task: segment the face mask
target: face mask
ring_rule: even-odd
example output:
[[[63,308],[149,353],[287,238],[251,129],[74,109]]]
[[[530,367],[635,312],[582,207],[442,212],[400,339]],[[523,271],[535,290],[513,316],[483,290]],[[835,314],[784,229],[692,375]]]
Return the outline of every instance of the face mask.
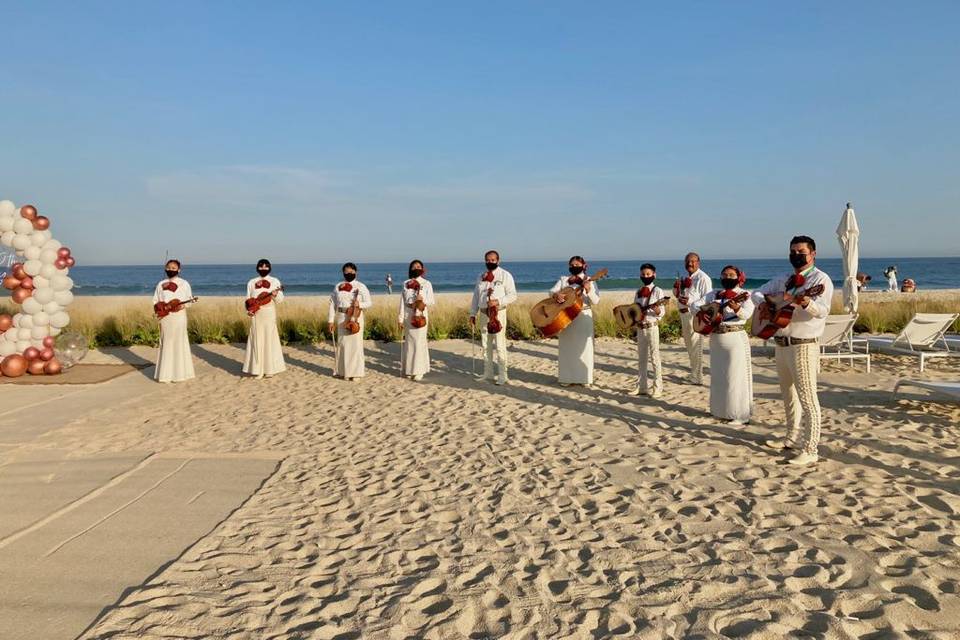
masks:
[[[423,269],[418,268],[414,268],[409,270],[409,277],[412,278],[416,278],[420,277],[423,273]]]
[[[641,282],[645,285],[649,286],[651,284],[655,281],[655,276],[645,276],[641,277]]]
[[[789,256],[789,260],[792,266],[796,269],[806,266],[808,258],[808,254],[790,253]]]
[[[345,273],[344,275],[344,279],[346,282],[350,282],[354,281],[356,277],[356,273]]]
[[[722,278],[721,283],[724,289],[730,290],[735,288],[739,283],[739,278]]]
[[[498,267],[499,263],[497,262],[486,262],[485,265],[488,271],[493,271]]]
[[[574,276],[578,275],[582,273],[584,269],[582,266],[570,266],[569,268],[569,272]]]
[[[267,268],[263,267],[265,268],[258,268],[257,271],[258,274],[263,277],[267,276],[271,271],[271,268]]]
[[[171,270],[167,269],[169,270],[165,270],[167,277],[172,279],[173,278],[178,276],[179,274],[179,270]]]

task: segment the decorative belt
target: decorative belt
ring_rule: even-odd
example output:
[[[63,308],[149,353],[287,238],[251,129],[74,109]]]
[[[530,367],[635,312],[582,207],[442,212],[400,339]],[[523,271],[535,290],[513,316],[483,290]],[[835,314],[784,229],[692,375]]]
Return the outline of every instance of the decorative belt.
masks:
[[[638,324],[639,329],[648,329],[657,326],[657,322],[651,321],[646,321]]]
[[[774,340],[777,346],[787,347],[788,346],[817,343],[819,338],[795,338],[791,337],[775,336]]]
[[[713,333],[719,334],[723,334],[742,331],[745,331],[745,326],[741,324],[732,325],[728,324],[721,324],[714,329]]]
[[[685,314],[689,312],[689,309],[684,308],[680,308],[679,311],[681,314]]]
[[[338,307],[337,310],[339,313],[346,314],[350,307]]]

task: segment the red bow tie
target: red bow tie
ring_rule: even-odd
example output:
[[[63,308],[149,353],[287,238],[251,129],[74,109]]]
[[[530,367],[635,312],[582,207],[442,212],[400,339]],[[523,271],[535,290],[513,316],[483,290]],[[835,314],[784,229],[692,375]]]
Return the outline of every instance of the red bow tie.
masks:
[[[492,271],[488,271],[481,277],[482,281],[489,282],[493,282],[494,280],[494,275]]]
[[[722,299],[731,300],[735,298],[739,295],[734,289],[730,289],[728,290],[724,290],[720,292],[717,297]]]
[[[262,288],[266,289],[270,288],[271,284],[268,280],[264,279],[258,281],[255,286],[256,289]]]
[[[419,290],[421,287],[420,282],[414,279],[409,281],[406,285],[406,289]]]
[[[340,285],[339,284],[338,290],[341,291],[348,292],[352,291],[353,287],[350,283],[344,283]]]
[[[649,287],[645,286],[644,287],[640,289],[638,293],[639,297],[644,298],[649,298],[651,294],[651,290]]]
[[[805,281],[805,276],[801,274],[794,274],[787,280],[786,287],[789,289],[794,288],[798,288],[804,285]]]
[[[690,277],[685,277],[683,280],[682,284],[683,288],[687,289],[691,287],[692,285],[692,278]]]
[[[162,285],[162,289],[168,291],[174,292],[178,290],[178,285],[175,283],[171,282],[167,282]]]
[[[569,278],[568,279],[568,285],[579,285],[583,283],[583,279],[579,276],[573,276]]]

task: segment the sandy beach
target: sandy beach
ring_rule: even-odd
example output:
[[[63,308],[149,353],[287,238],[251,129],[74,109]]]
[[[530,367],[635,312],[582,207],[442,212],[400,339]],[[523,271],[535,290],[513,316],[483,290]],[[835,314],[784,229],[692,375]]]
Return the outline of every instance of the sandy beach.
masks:
[[[510,346],[512,384],[504,388],[473,381],[472,344],[457,339],[434,343],[432,373],[420,384],[397,377],[398,344],[368,343],[368,377],[352,384],[330,377],[330,345],[287,347],[288,373],[260,382],[238,378],[242,345],[195,345],[199,379],[172,387],[151,382],[151,368],[91,387],[0,387],[0,485],[7,509],[14,493],[34,505],[52,505],[0,532],[0,572],[7,574],[4,638],[649,638],[955,638],[960,618],[960,476],[955,428],[960,408],[908,394],[890,395],[897,377],[916,375],[916,361],[877,355],[872,375],[847,365],[827,364],[820,380],[824,419],[821,461],[815,468],[789,468],[761,442],[781,430],[782,410],[772,361],[762,347],[755,347],[756,418],[750,426],[722,425],[706,414],[709,389],[681,384],[685,354],[677,345],[664,345],[666,388],[662,399],[636,399],[623,394],[635,376],[635,348],[625,340],[599,340],[596,385],[590,389],[555,386],[556,343],[517,341]],[[50,501],[65,465],[104,464],[114,464],[102,479],[88,469],[83,495]],[[86,512],[162,462],[157,481],[104,514]],[[90,362],[153,361],[154,349],[136,347],[92,353]],[[957,361],[929,366],[926,379],[958,379]],[[37,573],[50,576],[42,606],[26,595]],[[83,562],[105,549],[125,571]],[[50,608],[78,612],[48,627]],[[85,585],[96,576],[104,583],[97,601]],[[181,520],[178,513],[210,499],[210,504]],[[35,542],[60,526],[61,541]],[[181,523],[166,539],[149,530],[168,527]],[[137,523],[118,525],[137,507]],[[124,555],[143,559],[131,570]]]

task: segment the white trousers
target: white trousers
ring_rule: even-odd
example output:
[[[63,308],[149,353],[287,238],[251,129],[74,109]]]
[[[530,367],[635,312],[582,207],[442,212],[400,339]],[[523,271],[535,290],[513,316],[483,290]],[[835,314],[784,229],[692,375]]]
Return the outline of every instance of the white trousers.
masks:
[[[559,334],[558,341],[559,345],[558,370],[558,382],[566,384],[593,384],[594,354],[594,322],[592,310],[586,308]]]
[[[195,374],[189,342],[187,314],[184,310],[167,315],[160,322],[160,342],[157,363],[155,369],[155,380],[162,382],[177,382],[194,378]]]
[[[816,454],[820,437],[821,421],[821,409],[817,393],[817,375],[820,352],[818,342],[796,345],[775,347],[775,356],[779,382],[784,403],[787,426],[787,440],[805,453]]]
[[[497,355],[498,375],[499,382],[507,382],[508,375],[507,340],[506,336],[507,326],[507,309],[499,308],[497,317],[502,327],[501,331],[495,334],[489,334],[487,328],[488,318],[482,309],[477,316],[477,322],[479,326],[480,334],[481,349],[484,355],[484,368],[483,377],[487,379],[494,379],[494,351]]]
[[[703,356],[704,336],[694,331],[693,326],[694,313],[690,311],[680,314],[682,335],[687,352],[689,357],[691,370],[691,381],[695,384],[701,384],[703,377]]]
[[[638,361],[638,386],[640,391],[652,394],[659,394],[663,390],[661,361],[659,348],[660,340],[659,325],[655,323],[652,327],[642,329],[638,328],[637,333]],[[652,369],[652,376],[648,376],[648,369]]]

